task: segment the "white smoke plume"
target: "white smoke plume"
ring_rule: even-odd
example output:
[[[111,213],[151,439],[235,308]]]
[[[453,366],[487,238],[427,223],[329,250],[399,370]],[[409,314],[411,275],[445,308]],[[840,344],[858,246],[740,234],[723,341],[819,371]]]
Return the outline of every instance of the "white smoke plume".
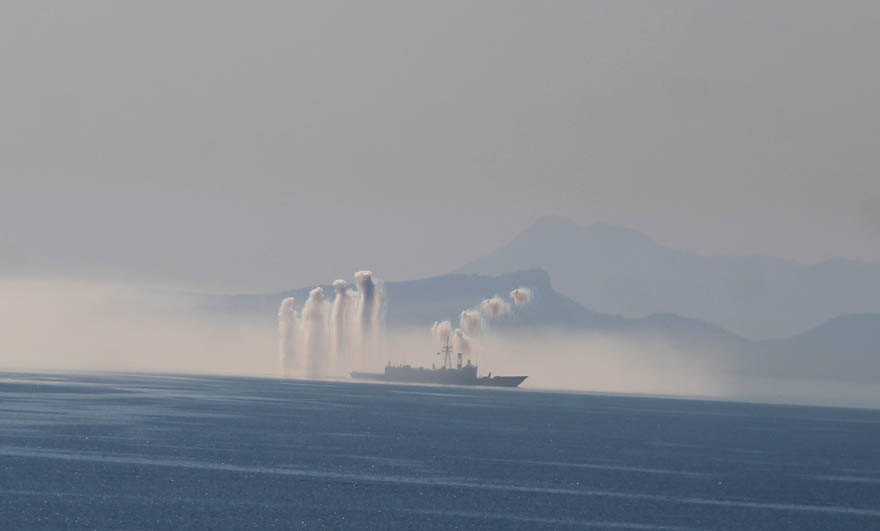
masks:
[[[279,356],[281,376],[287,378],[292,376],[293,372],[296,367],[295,340],[298,324],[294,308],[295,300],[292,296],[283,300],[280,306],[278,314],[279,322]]]
[[[317,287],[311,291],[302,311],[302,315],[304,331],[304,341],[307,363],[307,375],[312,378],[323,376],[326,369],[326,358],[327,354],[326,341],[326,323],[325,316],[327,312],[327,304],[325,300],[324,292],[321,287]]]
[[[489,319],[493,319],[506,314],[510,312],[510,305],[497,295],[491,298],[483,300],[481,304],[481,308],[484,315]]]
[[[371,271],[359,271],[354,274],[359,294],[356,313],[359,362],[370,364],[381,349],[380,344],[383,340],[381,332],[385,314],[385,295],[382,283],[374,278]]]
[[[465,356],[470,355],[471,351],[471,345],[470,338],[460,329],[456,329],[454,335],[454,347],[456,352],[461,354]]]
[[[358,307],[358,318],[362,333],[365,338],[372,336],[376,311],[376,286],[373,280],[371,271],[357,271],[354,276],[356,284],[360,293],[360,297]]]
[[[332,335],[334,342],[334,351],[337,364],[347,355],[346,351],[349,347],[347,333],[347,319],[349,316],[349,302],[352,298],[347,289],[347,284],[345,280],[337,279],[332,284],[335,291],[335,296],[331,311],[331,319]]]
[[[460,325],[463,330],[468,333],[471,334],[478,332],[482,326],[482,318],[480,312],[473,310],[466,310],[460,313]]]
[[[441,322],[435,322],[432,327],[431,332],[432,332],[432,336],[437,342],[444,344],[451,338],[452,332],[452,327],[450,321],[446,320]]]
[[[384,283],[380,280],[374,279],[374,292],[373,325],[374,333],[379,333],[383,325],[386,314],[386,304],[387,300],[384,288]]]
[[[516,306],[521,307],[526,305],[530,303],[532,299],[532,293],[530,289],[525,287],[519,287],[510,292],[510,296],[513,300]]]

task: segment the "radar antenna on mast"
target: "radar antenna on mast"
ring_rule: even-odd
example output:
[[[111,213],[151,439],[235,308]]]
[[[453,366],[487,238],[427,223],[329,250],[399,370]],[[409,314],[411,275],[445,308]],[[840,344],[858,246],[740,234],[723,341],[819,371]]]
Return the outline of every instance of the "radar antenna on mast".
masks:
[[[452,364],[451,357],[452,347],[449,342],[449,337],[447,336],[445,340],[445,345],[442,349],[442,354],[444,355],[443,368],[446,369],[452,369]],[[441,351],[436,354],[441,356]]]

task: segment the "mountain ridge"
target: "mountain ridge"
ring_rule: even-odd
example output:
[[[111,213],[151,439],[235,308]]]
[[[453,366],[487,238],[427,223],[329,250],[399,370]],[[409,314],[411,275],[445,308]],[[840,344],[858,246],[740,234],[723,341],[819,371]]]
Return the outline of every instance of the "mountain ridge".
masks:
[[[745,256],[703,255],[662,246],[640,231],[602,223],[581,227],[569,219],[557,216],[545,216],[501,247],[458,268],[455,272],[487,274],[536,267],[545,269],[569,297],[594,311],[634,318],[660,313],[670,313],[714,323],[745,337],[758,340],[789,337],[838,316],[853,313],[880,313],[880,265],[845,259],[837,259],[806,265],[784,259],[757,255]]]

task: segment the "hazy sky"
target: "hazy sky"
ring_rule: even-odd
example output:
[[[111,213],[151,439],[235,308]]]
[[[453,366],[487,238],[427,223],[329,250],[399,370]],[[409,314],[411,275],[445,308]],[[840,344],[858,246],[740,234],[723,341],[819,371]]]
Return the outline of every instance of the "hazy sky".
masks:
[[[664,244],[707,253],[766,254],[812,262],[840,256],[880,262],[880,2],[736,1],[638,2],[570,2],[74,2],[3,2],[0,12],[0,270],[18,274],[106,278],[226,291],[299,287],[372,267],[383,278],[397,280],[446,272],[502,244],[543,214],[562,214],[584,224],[602,220],[642,230]]]

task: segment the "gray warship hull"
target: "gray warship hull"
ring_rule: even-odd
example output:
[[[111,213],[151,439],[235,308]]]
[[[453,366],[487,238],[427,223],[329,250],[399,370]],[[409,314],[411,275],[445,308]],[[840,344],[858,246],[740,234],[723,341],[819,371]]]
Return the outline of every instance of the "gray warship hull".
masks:
[[[490,371],[488,376],[478,377],[477,373],[478,369],[469,359],[463,366],[463,355],[459,352],[457,356],[457,367],[453,368],[452,363],[452,349],[448,335],[445,339],[445,344],[437,355],[443,355],[443,367],[436,368],[413,367],[409,365],[392,366],[389,361],[383,373],[352,372],[350,376],[354,379],[387,382],[471,386],[505,387],[512,388],[518,387],[528,376],[492,376]]]
[[[400,383],[410,383],[473,386],[506,387],[513,388],[518,387],[528,376],[493,376],[477,377],[475,372],[458,369],[437,369],[415,368],[406,366],[402,367],[394,367],[388,366],[383,373],[351,372],[352,379]]]

